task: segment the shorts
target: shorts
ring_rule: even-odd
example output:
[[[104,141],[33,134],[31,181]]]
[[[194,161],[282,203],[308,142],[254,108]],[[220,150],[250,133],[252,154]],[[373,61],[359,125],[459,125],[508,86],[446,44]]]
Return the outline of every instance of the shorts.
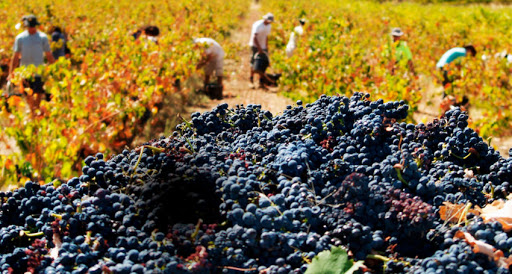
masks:
[[[250,63],[252,66],[254,63],[256,54],[258,53],[258,48],[256,47],[251,47],[252,51]],[[263,53],[264,52],[268,54],[268,49],[263,49]]]
[[[25,79],[24,81],[24,85],[28,85],[34,94],[41,94],[45,93],[44,88],[43,90],[44,83],[42,80],[41,76],[37,75],[32,79]]]
[[[204,69],[205,75],[212,75],[214,71],[217,77],[222,77],[223,75],[223,58],[217,58],[219,59],[214,59],[205,64]]]

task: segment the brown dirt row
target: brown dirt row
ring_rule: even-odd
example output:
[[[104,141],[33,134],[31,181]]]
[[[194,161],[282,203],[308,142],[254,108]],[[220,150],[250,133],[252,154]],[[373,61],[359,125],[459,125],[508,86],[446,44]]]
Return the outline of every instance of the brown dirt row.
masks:
[[[198,111],[202,112],[210,110],[217,105],[224,102],[228,104],[231,109],[237,105],[260,104],[264,110],[268,110],[275,115],[283,112],[287,105],[292,105],[294,102],[290,99],[280,95],[278,88],[270,88],[269,90],[257,89],[253,89],[249,87],[250,64],[249,63],[251,52],[248,45],[252,24],[261,18],[263,14],[260,10],[260,5],[253,2],[249,11],[238,29],[234,31],[231,37],[231,41],[240,45],[243,50],[237,54],[240,60],[234,60],[226,59],[224,63],[226,78],[223,82],[224,87],[223,100],[215,100],[207,101],[201,105],[189,107],[190,112]],[[255,82],[257,82],[257,76],[255,76]]]

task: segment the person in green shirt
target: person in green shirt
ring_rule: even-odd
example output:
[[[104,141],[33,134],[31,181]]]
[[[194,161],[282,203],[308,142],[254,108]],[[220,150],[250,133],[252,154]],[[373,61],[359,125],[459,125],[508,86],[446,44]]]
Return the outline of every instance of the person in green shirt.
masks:
[[[391,37],[392,35],[394,49],[392,49],[394,52],[394,56],[390,56],[394,59],[394,63],[392,65],[392,73],[394,74],[395,69],[396,65],[406,64],[409,69],[415,76],[416,74],[412,60],[412,54],[406,42],[400,39],[404,34],[400,28],[393,28],[391,32]]]

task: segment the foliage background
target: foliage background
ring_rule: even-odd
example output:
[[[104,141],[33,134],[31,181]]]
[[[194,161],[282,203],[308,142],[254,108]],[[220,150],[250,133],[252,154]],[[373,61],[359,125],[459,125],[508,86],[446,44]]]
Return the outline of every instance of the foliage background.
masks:
[[[426,83],[436,82],[439,87],[441,74],[434,66],[443,53],[451,48],[473,43],[478,52],[476,58],[463,58],[457,61],[461,67],[450,66],[450,77],[455,80],[448,91],[460,98],[465,95],[470,98],[470,115],[473,119],[471,124],[483,137],[509,135],[512,115],[509,98],[511,65],[501,56],[512,51],[511,44],[512,34],[510,29],[512,10],[509,6],[496,4],[486,5],[478,4],[456,5],[452,3],[426,4],[414,2],[338,1],[330,0],[322,1],[296,0],[291,6],[281,1],[264,1],[262,9],[275,12],[277,22],[273,31],[273,68],[284,73],[282,84],[288,96],[310,102],[322,94],[351,94],[354,90],[370,92],[374,97],[389,100],[406,100],[411,106],[411,113],[418,110],[418,102],[424,97],[434,96],[433,91],[427,89]],[[413,54],[413,61],[417,75],[412,75],[404,64],[399,64],[392,75],[393,54],[386,49],[393,48],[390,34],[392,27],[400,27]],[[300,37],[298,48],[292,58],[286,58],[282,51],[294,26],[298,24],[298,18],[306,18],[305,34]]]
[[[5,183],[22,183],[27,180],[50,181],[56,178],[66,179],[80,174],[81,162],[85,156],[98,152],[117,153],[141,140],[148,140],[170,132],[187,105],[196,103],[197,97],[194,91],[198,78],[194,65],[199,57],[192,44],[193,37],[212,37],[223,45],[229,59],[238,59],[239,47],[227,39],[249,9],[251,1],[234,0],[139,1],[60,0],[54,1],[5,0],[0,2],[0,62],[8,63],[11,57],[14,38],[22,30],[14,28],[23,15],[32,13],[38,16],[42,30],[48,34],[52,25],[62,26],[69,38],[69,46],[73,53],[71,59],[62,59],[53,65],[40,68],[18,69],[15,81],[19,81],[36,70],[45,77],[45,87],[53,96],[51,101],[42,103],[43,115],[31,115],[22,99],[16,96],[1,99],[0,124],[3,128],[3,134],[16,140],[21,152],[0,156],[0,182]],[[388,100],[406,100],[411,106],[411,113],[418,110],[420,100],[436,95],[424,83],[438,82],[440,74],[434,67],[438,59],[447,49],[471,43],[479,50],[476,58],[462,58],[459,67],[450,67],[451,76],[455,81],[449,91],[460,98],[463,94],[471,98],[471,125],[484,137],[508,135],[512,120],[511,101],[509,94],[511,65],[501,56],[506,52],[512,52],[510,28],[512,9],[500,1],[489,4],[472,4],[470,0],[434,4],[429,1],[398,2],[394,1],[302,0],[292,1],[260,1],[262,14],[271,11],[276,17],[271,36],[272,69],[283,73],[280,85],[284,94],[292,99],[310,102],[322,94],[350,94],[354,91],[369,92],[373,97]],[[403,64],[398,64],[392,73],[393,56],[390,32],[393,27],[401,27],[412,53],[417,75],[411,74]],[[161,35],[158,46],[146,41],[134,42],[130,34],[146,23],[159,26]],[[286,58],[284,50],[290,34],[300,18],[307,18],[305,34],[299,38],[298,47],[293,58]]]
[[[45,88],[53,97],[51,101],[41,103],[42,114],[28,112],[24,101],[17,96],[4,99],[0,119],[4,135],[15,138],[21,153],[0,156],[1,173],[0,182],[22,182],[28,179],[46,181],[61,178],[65,179],[78,174],[84,157],[97,152],[109,154],[117,152],[132,144],[137,137],[148,140],[170,131],[177,122],[176,114],[182,112],[187,104],[195,102],[194,83],[197,78],[195,64],[199,57],[199,51],[193,47],[192,38],[197,37],[211,37],[222,43],[227,52],[236,52],[237,45],[230,44],[226,39],[237,22],[242,18],[250,3],[239,0],[226,2],[221,0],[203,1],[102,1],[94,0],[82,1],[54,0],[30,1],[15,1],[10,0],[0,2],[0,58],[4,64],[10,62],[14,37],[23,30],[14,28],[24,14],[35,14],[41,23],[41,30],[51,36],[50,30],[53,25],[61,26],[68,36],[68,45],[72,52],[71,59],[62,59],[52,65],[38,68],[21,68],[16,71],[15,83],[37,71],[46,81]],[[131,34],[143,25],[157,25],[161,31],[158,45],[144,40],[134,41]],[[237,56],[227,56],[233,60]]]

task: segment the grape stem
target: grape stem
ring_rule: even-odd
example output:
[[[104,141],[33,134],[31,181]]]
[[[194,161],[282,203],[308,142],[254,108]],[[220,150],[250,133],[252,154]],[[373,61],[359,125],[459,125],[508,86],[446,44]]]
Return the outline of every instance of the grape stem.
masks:
[[[63,219],[62,218],[62,215],[54,213],[51,213],[50,216],[54,217],[59,220]]]
[[[28,237],[37,237],[44,236],[44,232],[40,232],[30,233],[30,231],[22,231],[22,233],[19,233]]]
[[[403,183],[408,186],[409,185],[407,181],[402,177],[401,173],[401,169],[397,167],[395,167],[395,169],[397,172],[397,176],[399,180]]]
[[[367,259],[372,259],[379,260],[385,262],[391,261],[393,259],[389,258],[388,258],[384,256],[376,254],[368,254],[367,257]]]
[[[409,262],[397,260],[380,255],[376,254],[368,254],[366,258],[367,259],[373,259],[383,261],[385,263],[389,262],[390,261],[401,262],[405,265],[409,266],[410,264]],[[384,266],[385,268],[385,265]]]
[[[470,209],[472,205],[472,203],[470,202],[468,202],[459,218],[458,223],[459,226],[462,222],[462,221],[466,219],[466,216]]]
[[[469,152],[466,156],[462,157],[455,154],[450,150],[449,152],[451,153],[449,154],[459,159],[464,160],[471,156],[472,152]]]
[[[193,147],[191,142],[190,141],[187,137],[184,137],[186,141],[190,147],[190,151],[191,149],[192,153],[195,153],[195,151],[194,147]]]
[[[201,224],[202,224],[203,220],[201,219],[199,219],[196,225],[195,229],[196,230],[192,233],[191,238],[192,243],[195,243],[195,239],[197,236],[199,232]]]
[[[228,269],[238,271],[245,272],[254,271],[258,269],[256,268],[249,268],[247,269],[235,267],[229,266],[224,266],[221,268]]]
[[[137,162],[134,167],[133,172],[131,176],[132,179],[135,173],[137,168],[140,163],[142,156],[142,155],[144,152],[144,148],[146,148],[150,149],[154,152],[163,152],[164,150],[164,148],[160,148],[152,146],[147,145],[143,145],[145,146],[141,147],[139,156]]]

